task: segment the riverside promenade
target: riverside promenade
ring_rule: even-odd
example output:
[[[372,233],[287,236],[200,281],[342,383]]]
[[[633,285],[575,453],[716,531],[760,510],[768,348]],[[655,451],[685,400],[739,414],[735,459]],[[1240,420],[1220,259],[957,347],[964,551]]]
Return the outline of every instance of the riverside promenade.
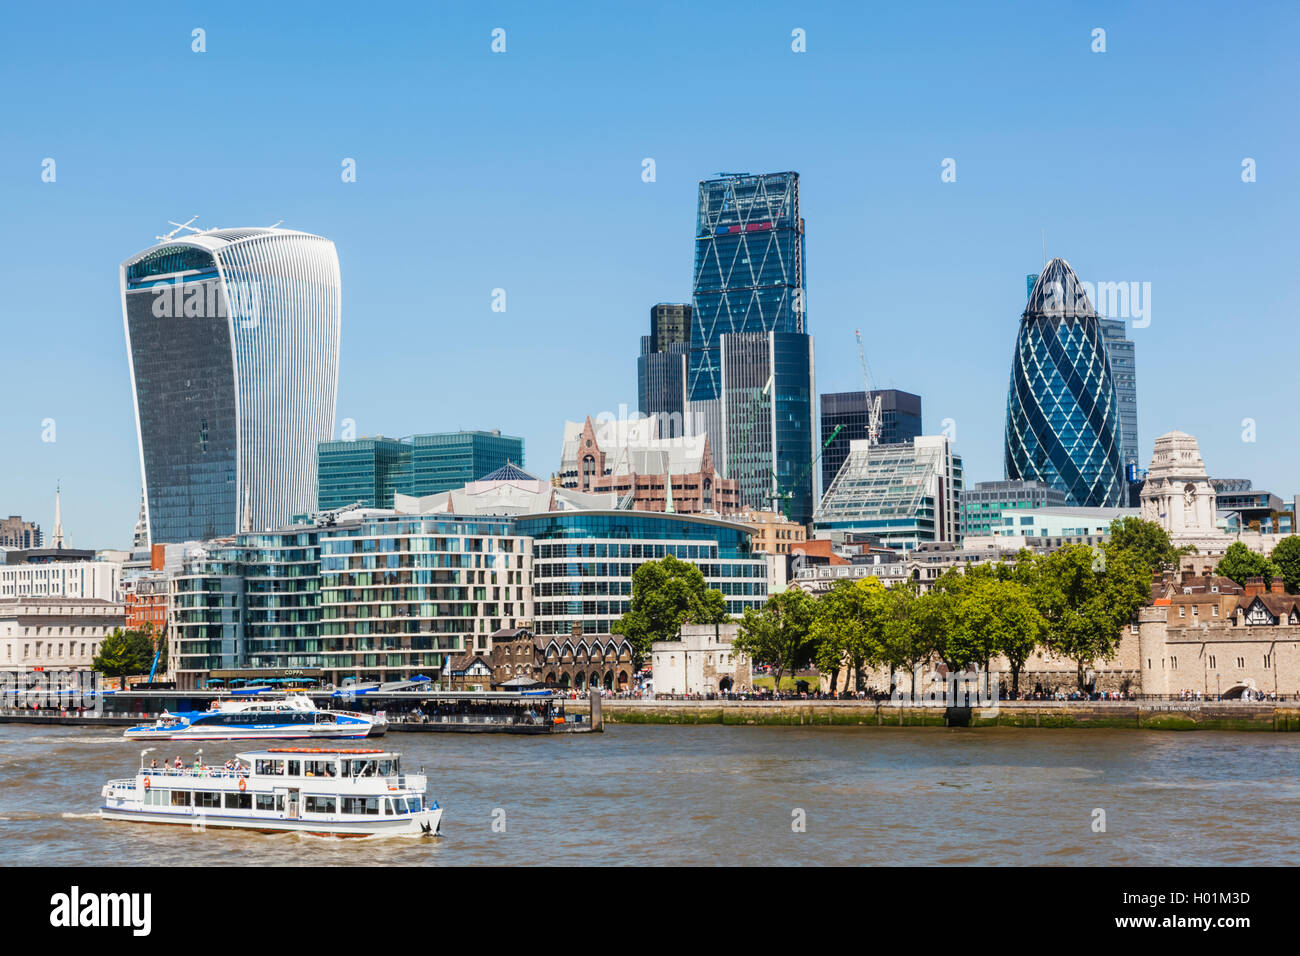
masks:
[[[746,726],[916,727],[1025,728],[1089,728],[1159,730],[1252,730],[1278,732],[1300,732],[1300,701],[999,701],[996,706],[956,708],[864,700],[640,700],[608,698],[602,701],[603,719],[607,724],[716,724]],[[575,700],[565,703],[573,713],[583,713],[587,701]]]

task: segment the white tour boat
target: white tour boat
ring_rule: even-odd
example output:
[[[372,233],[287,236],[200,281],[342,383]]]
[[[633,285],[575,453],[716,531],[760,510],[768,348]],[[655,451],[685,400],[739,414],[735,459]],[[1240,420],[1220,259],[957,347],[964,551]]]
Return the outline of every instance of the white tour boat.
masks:
[[[354,739],[383,735],[388,727],[384,715],[320,709],[307,696],[291,696],[278,699],[247,698],[215,701],[208,711],[165,713],[151,724],[133,726],[124,731],[124,738],[135,740],[159,739],[164,740],[293,739]]]
[[[351,750],[327,748],[277,748],[241,753],[224,767],[186,766],[145,766],[145,756],[152,748],[141,753],[141,765],[134,778],[109,781],[103,788],[102,819],[192,826],[196,830],[210,827],[248,829],[263,832],[295,831],[328,836],[437,835],[443,810],[436,803],[426,801],[427,776],[403,771],[398,753],[379,750]]]

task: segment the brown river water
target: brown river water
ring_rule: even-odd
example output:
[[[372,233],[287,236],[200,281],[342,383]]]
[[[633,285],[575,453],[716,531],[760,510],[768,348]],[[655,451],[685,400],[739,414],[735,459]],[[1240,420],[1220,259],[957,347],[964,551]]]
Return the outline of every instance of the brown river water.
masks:
[[[111,730],[0,725],[0,865],[466,865],[581,864],[1280,865],[1300,863],[1300,734],[923,728],[830,728],[606,725],[606,733],[545,738],[454,734],[389,734],[383,744],[402,753],[405,768],[430,774],[429,796],[445,808],[442,837],[347,840],[290,834],[272,835],[100,821],[96,814],[104,781],[133,774],[141,748]],[[204,742],[204,763],[217,764],[257,743]],[[170,743],[150,755],[193,759],[194,745]],[[1094,832],[1095,809],[1105,810],[1105,832]]]

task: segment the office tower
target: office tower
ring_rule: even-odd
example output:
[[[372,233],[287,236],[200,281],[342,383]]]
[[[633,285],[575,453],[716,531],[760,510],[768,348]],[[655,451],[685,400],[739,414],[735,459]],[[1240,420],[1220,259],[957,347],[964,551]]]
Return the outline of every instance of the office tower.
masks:
[[[408,442],[377,436],[353,440],[320,442],[317,447],[317,487],[316,508],[321,511],[335,511],[355,504],[373,508],[392,508],[395,493],[407,493],[411,475],[411,447]]]
[[[0,519],[0,548],[7,548],[19,550],[39,549],[42,544],[42,531],[37,523],[24,521],[20,516],[12,515],[5,519]]]
[[[851,441],[849,455],[824,496],[813,524],[817,538],[841,539],[850,533],[863,533],[878,537],[895,550],[911,551],[924,542],[960,542],[960,502],[963,489],[963,460],[952,452],[952,444],[947,436],[924,436],[892,445],[871,445],[866,439]]]
[[[522,466],[524,457],[523,440],[494,430],[422,434],[396,440],[379,436],[346,441],[322,441],[317,448],[318,472],[316,506],[319,511],[337,510],[356,504],[370,508],[392,508],[396,493],[420,497],[458,488],[510,463]]]
[[[805,523],[811,516],[813,475],[808,467],[813,451],[812,344],[805,334],[804,222],[801,216],[798,173],[727,174],[699,184],[695,246],[690,350],[687,375],[687,415],[693,434],[706,434],[725,475],[741,481],[742,503],[753,508],[771,507],[774,496],[782,498],[781,511],[789,504],[792,518]],[[734,334],[732,376],[724,375],[724,340]],[[768,377],[755,383],[754,374],[764,366]],[[741,392],[727,396],[728,380]],[[765,449],[767,457],[759,461],[759,449]],[[737,455],[733,474],[731,454]]]
[[[1121,443],[1121,455],[1125,473],[1126,503],[1129,507],[1140,507],[1140,483],[1127,481],[1129,466],[1140,467],[1138,438],[1137,393],[1134,342],[1126,336],[1125,325],[1122,319],[1101,318],[1099,324],[1106,347],[1118,401]]]
[[[1125,502],[1118,399],[1098,316],[1076,274],[1065,260],[1055,257],[1036,280],[1020,322],[1010,379],[1005,436],[1005,478],[1043,481],[1065,492],[1070,504],[1085,507],[1116,507]]]
[[[824,447],[821,458],[822,488],[828,489],[848,455],[851,441],[866,439],[869,419],[869,395],[864,390],[826,394],[820,397],[820,419],[821,443]],[[922,401],[919,395],[895,389],[872,390],[870,397],[881,396],[881,431],[879,440],[881,444],[893,444],[912,440],[922,434]],[[842,426],[834,440],[827,444],[836,428]]]
[[[161,237],[160,244],[124,260],[120,273],[124,325],[130,367],[150,542],[182,542],[233,533],[246,521],[258,529],[282,524],[314,504],[317,443],[331,436],[335,408],[340,328],[340,276],[335,246],[323,237],[277,228],[230,228]]]
[[[414,435],[411,440],[411,476],[408,494],[422,496],[459,488],[509,464],[524,466],[524,444],[522,438],[504,435],[498,430],[483,431],[479,430]]]
[[[652,415],[659,419],[658,434],[666,438],[680,437],[688,432],[684,424],[686,371],[692,309],[688,303],[658,303],[651,308],[650,335],[641,337],[641,353],[638,359],[638,387],[639,409],[642,415]]]
[[[808,524],[815,508],[813,462],[813,344],[810,335],[780,332],[747,332],[722,335],[719,348],[720,364],[723,453],[727,464],[726,477],[738,481],[741,507],[753,510],[777,510],[796,523]]]
[[[666,352],[671,345],[679,343],[690,344],[692,308],[690,304],[680,303],[659,303],[651,307],[651,328],[652,352]]]

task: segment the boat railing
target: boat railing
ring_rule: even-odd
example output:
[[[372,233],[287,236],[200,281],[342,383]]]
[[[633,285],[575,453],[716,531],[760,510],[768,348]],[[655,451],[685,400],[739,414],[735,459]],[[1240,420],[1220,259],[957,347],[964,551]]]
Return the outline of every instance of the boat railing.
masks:
[[[174,767],[142,768],[141,773],[150,776],[202,778],[225,778],[229,779],[246,778],[252,775],[251,769],[243,768],[236,770],[229,770],[219,767],[210,767],[206,766],[197,768],[190,766],[179,769]]]

